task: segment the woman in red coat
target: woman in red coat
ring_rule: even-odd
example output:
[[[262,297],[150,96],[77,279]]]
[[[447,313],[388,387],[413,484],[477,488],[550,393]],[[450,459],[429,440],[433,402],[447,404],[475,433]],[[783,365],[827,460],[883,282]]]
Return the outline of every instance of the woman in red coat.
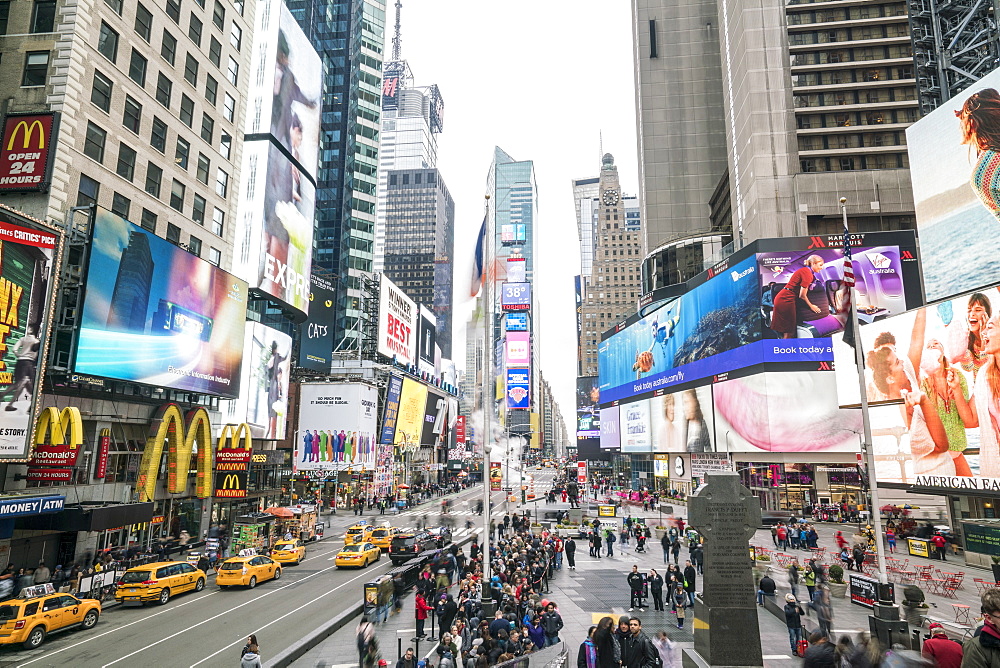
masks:
[[[795,271],[786,285],[781,288],[775,297],[770,326],[772,330],[781,334],[784,339],[794,338],[797,325],[797,301],[802,300],[814,313],[820,313],[820,308],[808,301],[808,289],[818,273],[824,267],[824,260],[817,255],[811,255],[805,262],[805,266]]]
[[[423,595],[418,592],[415,597],[416,633],[416,638],[425,638],[424,627],[425,622],[428,616],[428,612],[433,609],[426,601]]]

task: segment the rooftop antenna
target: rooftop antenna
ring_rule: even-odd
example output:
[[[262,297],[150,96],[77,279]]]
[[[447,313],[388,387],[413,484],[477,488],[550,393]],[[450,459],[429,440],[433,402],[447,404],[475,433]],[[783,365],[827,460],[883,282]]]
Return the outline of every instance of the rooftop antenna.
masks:
[[[395,4],[396,11],[395,30],[392,42],[392,60],[397,61],[401,60],[401,12],[402,4],[401,0],[397,0]]]
[[[603,139],[602,130],[599,130],[599,161],[598,159],[599,164],[603,164],[603,158],[604,154],[603,149]]]

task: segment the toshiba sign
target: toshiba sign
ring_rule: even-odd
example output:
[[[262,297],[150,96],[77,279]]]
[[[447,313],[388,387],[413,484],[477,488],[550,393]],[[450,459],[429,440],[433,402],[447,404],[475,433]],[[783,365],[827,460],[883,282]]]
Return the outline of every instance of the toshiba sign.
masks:
[[[9,191],[44,191],[48,189],[51,171],[51,159],[58,129],[59,115],[55,112],[28,114],[8,114],[5,119],[2,140],[0,144],[0,190]]]

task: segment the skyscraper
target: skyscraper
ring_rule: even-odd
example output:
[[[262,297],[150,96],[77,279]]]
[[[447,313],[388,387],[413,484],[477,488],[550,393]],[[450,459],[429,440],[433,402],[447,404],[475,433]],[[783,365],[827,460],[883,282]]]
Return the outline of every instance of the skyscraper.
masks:
[[[596,211],[595,206],[599,193],[599,177],[574,179],[572,183],[573,198],[577,221],[577,227],[581,253],[581,276],[585,279],[589,279],[592,273],[594,248],[596,242],[595,221]]]
[[[146,319],[154,266],[148,239],[145,233],[137,231],[130,231],[128,245],[123,249],[108,314],[107,325],[111,329],[144,333],[146,328]]]
[[[320,160],[316,198],[316,223],[313,264],[317,269],[335,277],[338,311],[334,337],[343,350],[358,346],[357,324],[361,313],[361,275],[373,269],[379,134],[381,123],[382,68],[385,18],[385,0],[290,0],[287,5],[323,59],[325,73]]]
[[[436,340],[444,358],[451,358],[452,323],[453,261],[455,211],[453,200],[438,170],[432,169],[391,170],[386,176],[387,185],[384,203],[386,231],[385,236],[385,252],[383,273],[417,303],[434,310],[436,318]]]

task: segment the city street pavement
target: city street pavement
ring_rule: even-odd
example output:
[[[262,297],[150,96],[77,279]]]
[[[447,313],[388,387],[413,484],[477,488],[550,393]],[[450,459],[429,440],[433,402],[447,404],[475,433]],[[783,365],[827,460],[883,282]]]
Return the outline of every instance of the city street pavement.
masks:
[[[262,583],[255,590],[233,589],[222,591],[215,585],[212,573],[203,592],[180,594],[164,606],[116,606],[106,611],[92,631],[72,631],[51,636],[38,650],[26,651],[17,646],[0,648],[0,666],[27,666],[41,668],[48,666],[178,666],[235,666],[245,639],[252,632],[258,636],[265,659],[281,651],[335,615],[360,601],[363,583],[393,567],[387,557],[360,571],[339,571],[332,560],[342,546],[344,531],[358,519],[354,514],[341,512],[323,518],[329,522],[324,540],[309,545],[306,559],[298,566],[287,566],[280,580]],[[436,519],[440,501],[439,497],[414,510],[407,511],[397,517],[366,512],[363,518],[389,521],[397,527],[413,526],[423,513]],[[481,485],[450,497],[459,513],[468,499],[474,503],[483,494]],[[458,541],[469,532],[457,517],[455,536]]]

